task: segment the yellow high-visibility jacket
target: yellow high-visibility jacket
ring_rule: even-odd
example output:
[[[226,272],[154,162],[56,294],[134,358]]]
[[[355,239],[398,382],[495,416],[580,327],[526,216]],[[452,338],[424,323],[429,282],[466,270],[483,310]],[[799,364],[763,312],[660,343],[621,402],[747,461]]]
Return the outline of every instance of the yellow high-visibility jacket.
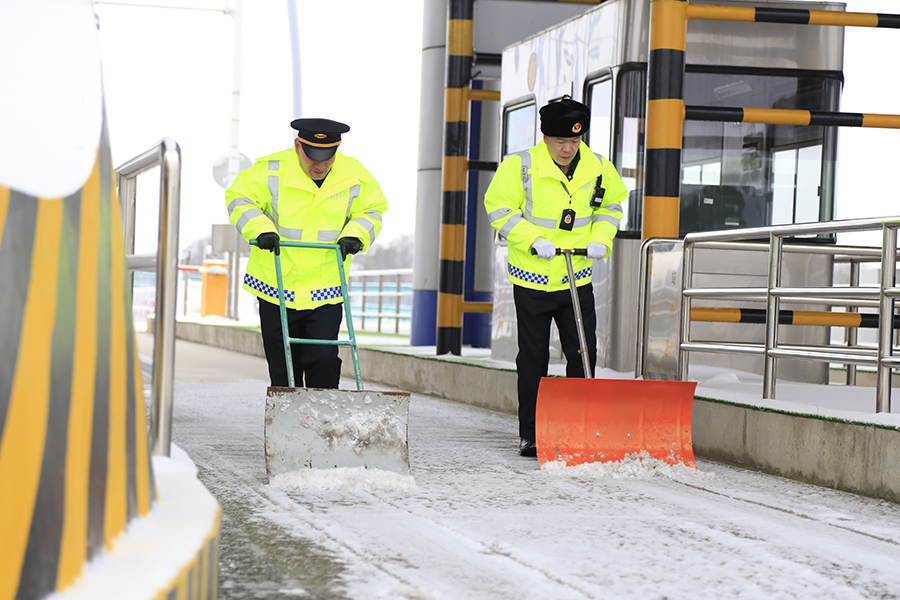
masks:
[[[508,243],[508,275],[512,283],[523,287],[546,291],[569,289],[567,267],[562,254],[547,260],[531,254],[532,243],[539,237],[554,243],[558,249],[585,248],[591,241],[606,245],[608,257],[622,214],[621,201],[627,197],[628,192],[613,164],[591,150],[582,142],[579,148],[579,159],[570,182],[550,156],[546,145],[543,141],[529,150],[511,155],[501,163],[485,195],[484,202],[490,223]],[[591,282],[591,264],[586,257],[573,257],[576,285],[585,285]],[[597,179],[600,175],[605,193],[600,207],[594,208],[590,205]],[[575,210],[575,220],[570,232],[559,227],[564,209]]]
[[[332,167],[320,188],[301,169],[294,147],[259,159],[249,168],[241,172],[226,192],[226,202],[231,221],[247,242],[266,232],[276,232],[282,240],[335,244],[342,237],[359,238],[363,251],[371,246],[382,226],[382,214],[387,208],[386,200],[377,181],[357,160],[337,153]],[[335,250],[330,249],[282,248],[280,253],[287,308],[305,310],[342,302],[341,286]],[[252,246],[243,287],[260,298],[278,304],[277,282],[273,252]],[[344,269],[349,270],[351,256],[347,255]]]

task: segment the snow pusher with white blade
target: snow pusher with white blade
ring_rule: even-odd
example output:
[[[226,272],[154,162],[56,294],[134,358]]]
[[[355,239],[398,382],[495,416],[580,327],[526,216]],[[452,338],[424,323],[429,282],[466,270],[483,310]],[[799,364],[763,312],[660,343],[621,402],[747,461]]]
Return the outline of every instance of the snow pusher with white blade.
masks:
[[[407,425],[408,427],[409,393],[368,391],[362,389],[356,342],[351,313],[347,282],[340,247],[336,244],[280,241],[279,247],[327,249],[335,251],[340,277],[344,311],[349,340],[332,340],[291,338],[289,334],[279,248],[275,249],[275,263],[289,387],[269,387],[267,391],[265,419],[265,445],[267,474],[270,479],[277,475],[306,468],[373,468],[409,474]],[[354,368],[357,390],[296,388],[291,349],[293,344],[349,345]]]
[[[546,377],[541,379],[537,397],[536,418],[536,438],[537,456],[541,466],[549,462],[562,462],[569,466],[594,462],[618,462],[628,454],[646,455],[669,464],[682,464],[695,468],[691,438],[691,413],[696,382],[621,380],[599,380],[592,377],[571,256],[587,254],[585,249],[557,249],[557,254],[565,255],[585,378]]]

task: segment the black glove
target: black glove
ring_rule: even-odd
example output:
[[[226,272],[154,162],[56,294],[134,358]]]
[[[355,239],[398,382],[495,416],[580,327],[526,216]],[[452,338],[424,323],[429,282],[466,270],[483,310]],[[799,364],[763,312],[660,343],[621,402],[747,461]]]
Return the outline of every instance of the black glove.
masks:
[[[346,237],[338,240],[338,244],[341,250],[343,259],[346,259],[348,254],[357,254],[362,248],[362,243],[358,238]]]
[[[260,249],[264,249],[272,251],[276,254],[280,254],[279,239],[280,241],[279,235],[274,232],[267,232],[259,235],[256,239],[257,245]]]

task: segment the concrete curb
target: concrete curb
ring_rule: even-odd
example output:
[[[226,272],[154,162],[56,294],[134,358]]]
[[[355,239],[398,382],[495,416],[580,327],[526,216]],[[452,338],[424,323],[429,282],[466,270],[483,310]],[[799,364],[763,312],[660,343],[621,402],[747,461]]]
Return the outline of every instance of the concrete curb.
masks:
[[[900,452],[900,430],[882,426],[843,422],[810,415],[798,415],[718,400],[695,398],[692,415],[692,440],[695,456],[757,469],[777,475],[864,495],[900,502],[900,471],[892,467]],[[510,414],[517,413],[516,374],[511,370],[428,356],[416,356],[374,347],[358,348],[361,378],[414,393],[426,394]],[[179,322],[176,334],[178,338],[263,357],[261,337],[258,333],[232,328]],[[353,378],[353,366],[348,347],[341,347],[342,375]]]

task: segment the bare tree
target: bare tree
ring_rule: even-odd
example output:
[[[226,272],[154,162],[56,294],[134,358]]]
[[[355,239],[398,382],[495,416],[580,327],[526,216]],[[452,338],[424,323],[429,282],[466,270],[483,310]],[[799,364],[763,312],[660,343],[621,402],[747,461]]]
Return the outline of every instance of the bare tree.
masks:
[[[381,269],[412,268],[413,264],[414,246],[414,235],[406,234],[384,243],[377,240],[370,249],[363,253],[356,255],[353,260],[353,268],[370,270]]]

